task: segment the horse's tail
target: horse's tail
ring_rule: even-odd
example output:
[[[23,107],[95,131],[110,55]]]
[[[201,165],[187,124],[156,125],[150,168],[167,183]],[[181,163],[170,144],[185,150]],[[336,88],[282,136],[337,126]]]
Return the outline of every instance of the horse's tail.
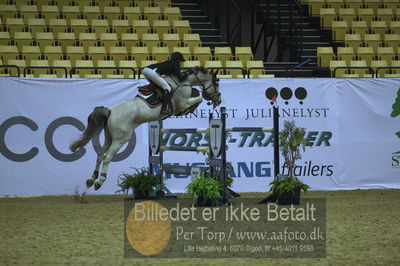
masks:
[[[88,116],[88,124],[86,129],[83,133],[80,139],[77,140],[72,143],[71,143],[70,147],[69,147],[72,152],[74,152],[79,148],[85,146],[93,136],[95,133],[101,130],[107,126],[107,121],[110,115],[111,111],[111,110],[105,107],[95,107],[93,112]]]

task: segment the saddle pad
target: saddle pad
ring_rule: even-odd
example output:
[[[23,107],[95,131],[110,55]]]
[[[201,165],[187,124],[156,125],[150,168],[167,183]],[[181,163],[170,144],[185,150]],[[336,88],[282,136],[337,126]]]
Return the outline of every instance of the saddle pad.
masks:
[[[142,100],[151,108],[155,108],[161,105],[162,103],[158,98],[156,93],[153,93],[149,96],[145,96],[141,94],[138,94],[136,97],[140,98]]]

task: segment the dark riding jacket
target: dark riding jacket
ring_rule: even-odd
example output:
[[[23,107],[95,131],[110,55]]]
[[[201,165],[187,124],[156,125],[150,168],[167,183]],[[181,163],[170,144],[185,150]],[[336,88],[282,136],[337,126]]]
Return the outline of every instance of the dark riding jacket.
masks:
[[[153,69],[156,69],[156,72],[161,75],[168,75],[175,74],[178,78],[181,81],[185,80],[188,76],[188,74],[186,73],[181,73],[181,70],[179,62],[173,60],[169,60],[163,62],[152,64],[146,67]]]

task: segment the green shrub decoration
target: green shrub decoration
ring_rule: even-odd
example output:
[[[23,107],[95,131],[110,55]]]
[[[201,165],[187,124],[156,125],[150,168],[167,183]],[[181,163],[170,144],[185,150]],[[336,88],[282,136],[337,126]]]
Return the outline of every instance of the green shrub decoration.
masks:
[[[205,206],[211,205],[212,206],[216,206],[218,202],[221,198],[220,194],[221,186],[220,182],[212,178],[202,177],[198,177],[195,181],[191,182],[187,187],[187,192],[193,196],[194,198],[198,200],[198,205]]]
[[[137,169],[139,168],[133,168],[135,172],[134,174],[130,174],[124,173],[119,176],[117,181],[118,185],[121,189],[115,192],[120,192],[128,194],[130,189],[132,192],[136,198],[143,198],[148,196],[155,186],[159,184],[159,178],[155,175],[151,173],[145,168]]]

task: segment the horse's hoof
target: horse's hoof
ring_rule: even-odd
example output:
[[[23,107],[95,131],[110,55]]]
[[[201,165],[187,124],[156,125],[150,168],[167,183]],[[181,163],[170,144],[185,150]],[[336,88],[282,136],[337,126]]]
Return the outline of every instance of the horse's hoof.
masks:
[[[95,191],[96,191],[101,188],[102,184],[98,183],[100,182],[95,182],[97,183],[94,183],[94,187]]]
[[[87,178],[86,183],[87,188],[89,188],[94,184],[94,180],[92,179],[88,179]]]

